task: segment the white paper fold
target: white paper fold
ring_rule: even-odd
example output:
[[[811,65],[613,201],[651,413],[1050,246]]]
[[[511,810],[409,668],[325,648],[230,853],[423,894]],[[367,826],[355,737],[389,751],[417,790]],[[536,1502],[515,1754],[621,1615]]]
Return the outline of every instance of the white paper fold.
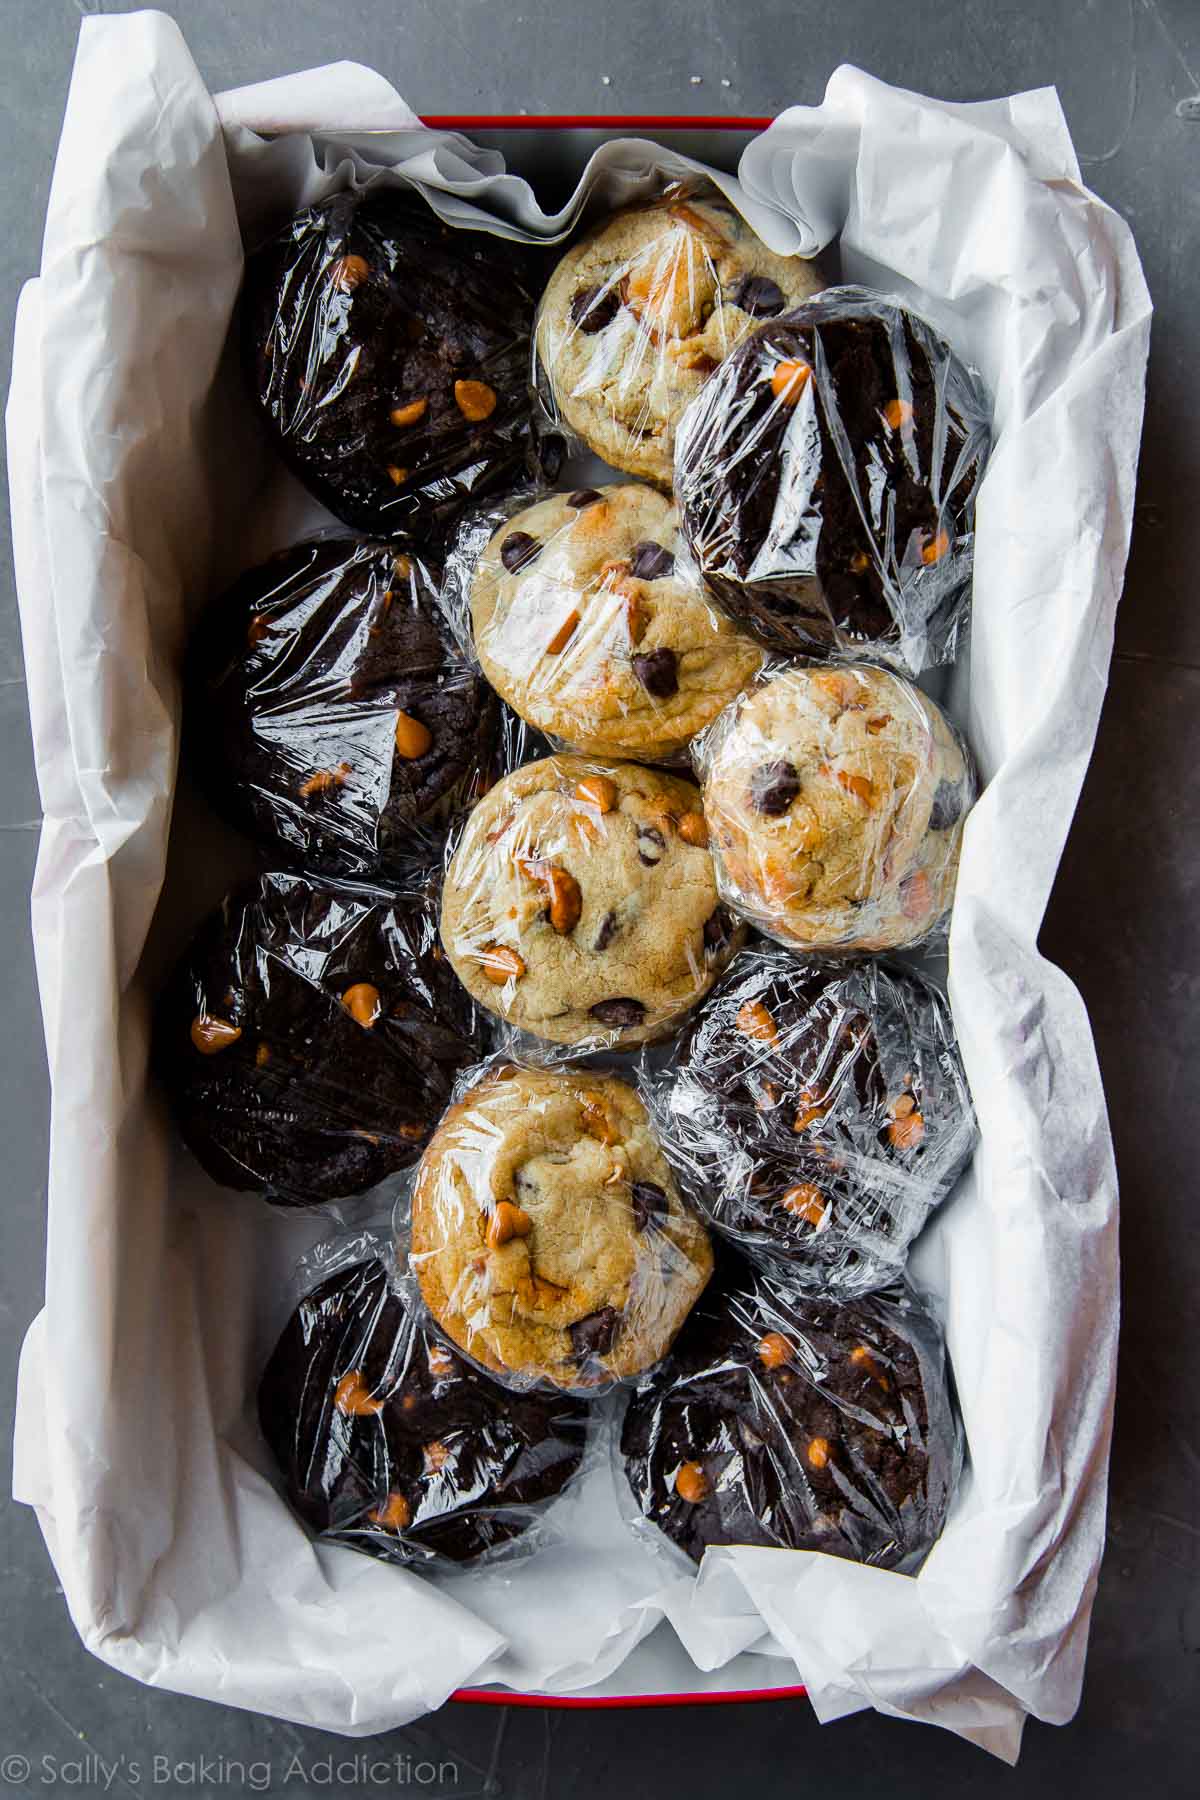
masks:
[[[577,1543],[495,1572],[435,1581],[311,1543],[275,1491],[247,1407],[283,1272],[324,1227],[219,1192],[174,1148],[145,1073],[147,1013],[156,955],[145,943],[164,877],[177,739],[176,663],[186,618],[213,578],[262,549],[263,520],[309,515],[259,449],[223,347],[240,273],[241,242],[344,180],[414,179],[446,217],[554,242],[594,199],[608,205],[644,192],[658,170],[696,166],[631,140],[597,151],[566,208],[545,216],[527,185],[455,134],[427,131],[378,74],[346,63],[210,99],[172,22],[147,13],[84,22],[51,196],[42,269],[19,309],[8,426],[19,594],[45,823],[33,896],[35,941],[53,1089],[46,1307],[26,1340],[19,1383],[15,1495],[36,1508],[78,1630],[92,1651],[142,1680],[354,1734],[405,1723],[472,1680],[567,1691],[613,1680],[626,1656],[653,1686],[654,1624],[666,1617],[698,1667],[745,1688],[747,1666],[780,1683],[789,1657],[823,1719],[866,1707],[943,1725],[1012,1760],[1026,1713],[1062,1721],[1076,1708],[1101,1539],[1117,1326],[1116,1192],[1106,1115],[1086,1017],[1075,990],[1037,955],[1036,937],[1097,726],[1129,531],[1150,311],[1128,229],[1083,188],[1056,98],[1047,90],[979,106],[945,106],[840,68],[821,106],[785,113],[721,184],[775,249],[811,253],[839,233],[845,276],[910,295],[981,368],[997,400],[998,446],[980,498],[971,658],[956,670],[949,704],[970,735],[988,786],[968,825],[952,937],[952,999],[983,1133],[974,1168],[918,1247],[915,1266],[945,1320],[970,1442],[972,1466],[945,1534],[917,1580],[810,1555],[733,1549],[712,1554],[694,1580],[624,1530],[606,1468],[561,1503],[587,1524]],[[219,835],[197,815],[154,933],[227,877]]]

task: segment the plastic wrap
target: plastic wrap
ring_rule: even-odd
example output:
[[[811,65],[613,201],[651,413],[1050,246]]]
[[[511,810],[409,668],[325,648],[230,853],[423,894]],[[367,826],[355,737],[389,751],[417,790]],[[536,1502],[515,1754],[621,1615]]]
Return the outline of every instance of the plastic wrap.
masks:
[[[802,667],[770,670],[694,742],[693,758],[704,783],[704,808],[721,895],[726,902],[774,939],[805,951],[830,953],[869,952],[913,946],[939,930],[953,899],[965,815],[975,796],[974,774],[964,743],[931,699],[902,678],[872,664],[830,668]]]
[[[884,1286],[902,1273],[909,1246],[966,1165],[976,1138],[974,1115],[947,1002],[938,988],[906,968],[875,962],[821,966],[775,946],[754,946],[741,955],[691,1019],[669,1067],[645,1059],[641,1084],[676,1175],[712,1225],[753,1253],[784,1263],[792,1283],[842,1298]]]
[[[656,203],[612,213],[566,253],[554,271],[539,307],[535,337],[540,382],[552,416],[615,468],[671,489],[675,425],[710,373],[757,322],[809,298],[824,285],[818,265],[768,250],[736,210],[710,187],[674,183]]]
[[[157,1027],[157,1057],[183,1136],[212,1178],[235,1189],[260,1191],[279,1205],[302,1205],[358,1193],[415,1161],[448,1100],[457,1071],[478,1057],[483,1043],[482,1016],[452,975],[438,943],[435,908],[420,892],[386,893],[362,885],[313,881],[298,875],[271,873],[231,895],[200,929],[161,999]]]
[[[962,1465],[962,1438],[950,1391],[941,1329],[908,1287],[839,1304],[810,1297],[724,1262],[717,1278],[682,1331],[671,1354],[629,1403],[619,1441],[622,1470],[642,1525],[653,1525],[697,1563],[708,1547],[733,1544],[817,1551],[904,1573],[915,1574],[942,1530]]]
[[[569,1396],[515,1395],[502,1389],[422,1327],[405,1304],[382,1259],[375,1257],[336,1271],[308,1293],[292,1316],[264,1372],[258,1392],[259,1423],[282,1472],[291,1507],[321,1536],[397,1563],[466,1562],[533,1550],[546,1541],[545,1506],[579,1474],[587,1438],[587,1408]]]
[[[311,870],[368,875],[401,870],[415,854],[432,853],[437,825],[485,789],[494,774],[498,708],[484,680],[462,659],[439,607],[439,573],[405,551],[339,536],[299,542],[243,576],[205,612],[190,650],[185,715],[190,760],[212,804],[251,834]]]
[[[296,474],[337,517],[373,535],[427,546],[441,539],[464,503],[528,477],[532,467],[530,345],[534,301],[542,280],[539,254],[484,232],[447,227],[419,194],[395,188],[340,193],[304,211],[247,259],[242,308],[243,343],[250,384],[272,438]]]
[[[560,744],[590,754],[657,762],[678,757],[694,736],[744,687],[763,662],[761,650],[710,602],[697,578],[676,569],[678,522],[674,503],[646,484],[630,483],[519,500],[472,517],[462,528],[447,563],[447,599],[463,616],[487,681],[522,718]]]
[[[691,781],[635,764],[556,755],[521,767],[502,779],[472,811],[447,869],[442,898],[441,938],[454,969],[473,997],[523,1034],[582,1050],[626,1048],[660,1038],[708,989],[743,940],[739,927],[719,901],[699,791]]]
[[[884,295],[842,287],[761,327],[725,362],[681,420],[676,443],[675,484],[685,538],[700,570],[732,616],[752,626],[769,645],[787,650],[834,650],[889,660],[913,673],[953,657],[973,562],[975,500],[990,445],[989,409],[981,384],[925,321]]]
[[[462,1076],[452,1105],[423,1153],[412,1196],[407,1256],[409,1270],[434,1321],[462,1350],[507,1386],[560,1388],[591,1393],[640,1373],[661,1358],[712,1273],[712,1250],[704,1226],[682,1198],[640,1096],[629,1083],[596,1069],[555,1070],[500,1061]]]

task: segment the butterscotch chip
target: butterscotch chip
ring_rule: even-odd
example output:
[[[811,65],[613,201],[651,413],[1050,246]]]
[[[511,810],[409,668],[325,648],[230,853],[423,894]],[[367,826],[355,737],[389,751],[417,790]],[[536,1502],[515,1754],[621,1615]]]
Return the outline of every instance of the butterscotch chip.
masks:
[[[341,995],[341,1004],[360,1026],[368,1029],[372,1027],[380,1015],[382,1009],[380,992],[373,984],[363,982],[354,984]]]
[[[368,1515],[371,1522],[387,1530],[402,1531],[410,1525],[412,1515],[410,1502],[400,1491],[391,1491],[383,1505],[371,1510]]]
[[[414,760],[426,754],[433,744],[432,734],[423,723],[402,710],[398,715],[395,728],[395,741],[397,753],[406,760]]]
[[[193,1020],[190,1029],[191,1040],[196,1049],[205,1055],[214,1055],[229,1047],[241,1037],[242,1029],[228,1020],[212,1015],[200,1014]]]
[[[398,429],[403,429],[416,423],[424,417],[428,407],[428,400],[423,396],[392,409],[389,416],[391,424]]]
[[[794,1354],[792,1346],[784,1336],[777,1332],[770,1332],[761,1339],[758,1346],[758,1355],[764,1366],[770,1369],[778,1368],[786,1364]]]
[[[549,639],[545,647],[547,655],[557,655],[564,649],[574,634],[580,622],[580,616],[578,610],[571,610]]]
[[[507,946],[491,945],[484,949],[479,958],[483,973],[491,983],[502,986],[510,980],[519,980],[526,972],[525,962],[515,950]]]
[[[454,383],[455,401],[464,418],[472,422],[480,422],[491,416],[497,406],[497,396],[494,389],[487,384],[476,380],[459,380]]]
[[[501,1246],[513,1239],[527,1237],[533,1229],[533,1221],[523,1209],[508,1201],[500,1200],[494,1209],[487,1231],[487,1241],[493,1248]]]
[[[772,392],[783,405],[792,406],[798,402],[812,374],[810,366],[805,362],[794,359],[783,359],[775,365],[771,379]]]
[[[816,1227],[820,1225],[826,1213],[826,1201],[821,1189],[813,1183],[805,1182],[791,1187],[780,1197],[780,1205],[792,1215]]]
[[[680,816],[677,826],[678,833],[685,842],[700,848],[707,847],[709,840],[709,833],[707,824],[702,813],[689,811]]]
[[[370,271],[365,259],[357,255],[345,255],[330,266],[330,274],[334,285],[345,292],[351,292],[359,286],[368,278]]]
[[[685,1462],[680,1466],[675,1479],[675,1489],[681,1499],[690,1504],[697,1504],[704,1499],[709,1492],[711,1485],[701,1465],[695,1462]]]
[[[810,1465],[816,1470],[823,1470],[827,1465],[830,1459],[830,1444],[826,1438],[817,1436],[811,1439],[807,1447],[807,1459]]]
[[[577,784],[576,791],[579,798],[589,804],[596,806],[602,814],[610,812],[616,804],[618,795],[616,785],[611,779],[602,775],[586,777]]]
[[[375,1416],[383,1410],[383,1401],[370,1395],[362,1370],[356,1369],[345,1374],[338,1382],[334,1394],[334,1403],[338,1410],[349,1416]]]
[[[737,1027],[746,1035],[773,1044],[778,1042],[778,1034],[775,1021],[769,1010],[759,1001],[752,1000],[743,1004],[736,1016]]]

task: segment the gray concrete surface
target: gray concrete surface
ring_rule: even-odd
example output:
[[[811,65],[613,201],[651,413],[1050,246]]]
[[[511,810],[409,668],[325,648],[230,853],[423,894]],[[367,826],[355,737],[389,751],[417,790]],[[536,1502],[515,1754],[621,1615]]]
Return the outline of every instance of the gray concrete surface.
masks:
[[[1200,90],[1200,9],[1195,0],[844,0],[835,6],[810,0],[513,0],[182,0],[170,5],[213,89],[348,56],[378,66],[420,111],[773,113],[789,102],[818,100],[830,69],[846,59],[899,84],[962,100],[1055,83],[1092,186],[1133,223],[1157,308],[1135,542],[1100,742],[1043,935],[1044,948],[1078,980],[1092,1011],[1111,1106],[1123,1186],[1124,1330],[1109,1536],[1081,1714],[1065,1729],[1031,1726],[1016,1775],[945,1736],[862,1716],[822,1731],[803,1702],[603,1715],[450,1707],[418,1727],[355,1749],[413,1762],[353,1779],[319,1761],[355,1753],[336,1739],[136,1686],[90,1659],[74,1637],[33,1519],[22,1508],[0,1506],[0,1793],[155,1792],[174,1795],[374,1793],[396,1789],[562,1800],[566,1795],[711,1796],[1001,1794],[1194,1795],[1200,1785],[1200,1387],[1192,1371],[1200,1276],[1196,1202],[1194,1024],[1200,981],[1195,923],[1200,871],[1200,610],[1193,604],[1200,550],[1200,367],[1195,354],[1195,287],[1200,216],[1200,122],[1177,109]],[[6,1171],[0,1265],[0,1493],[7,1494],[13,1373],[21,1337],[40,1300],[48,1099],[27,921],[38,817],[7,536],[0,538],[0,919],[5,947],[0,1067],[0,1132]],[[12,309],[20,280],[33,270],[79,15],[106,9],[83,0],[5,0],[0,9],[0,381],[6,387]],[[419,1759],[455,1762],[457,1778],[421,1787]],[[29,1757],[28,1776],[4,1757]]]

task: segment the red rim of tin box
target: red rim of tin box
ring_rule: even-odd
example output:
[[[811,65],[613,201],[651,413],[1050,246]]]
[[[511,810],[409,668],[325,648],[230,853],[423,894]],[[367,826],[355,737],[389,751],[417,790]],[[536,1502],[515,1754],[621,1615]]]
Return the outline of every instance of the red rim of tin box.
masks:
[[[773,121],[768,117],[655,115],[461,115],[424,115],[423,123],[432,128],[450,130],[625,129],[642,133],[657,130],[725,130],[751,132],[765,130]],[[589,1696],[530,1693],[500,1688],[461,1688],[452,1695],[454,1701],[493,1705],[577,1709],[599,1709],[744,1703],[799,1697],[807,1692],[803,1685],[757,1689]]]

